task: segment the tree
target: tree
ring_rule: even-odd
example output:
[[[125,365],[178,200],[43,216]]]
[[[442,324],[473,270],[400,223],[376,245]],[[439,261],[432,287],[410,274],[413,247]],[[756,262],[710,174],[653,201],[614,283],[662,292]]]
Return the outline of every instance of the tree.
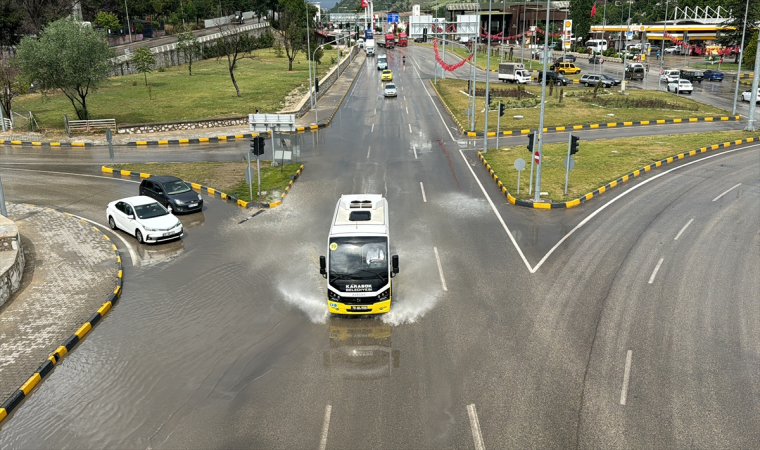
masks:
[[[752,70],[754,69],[755,61],[757,56],[758,36],[758,31],[755,31],[751,37],[747,36],[750,40],[748,44],[745,46],[744,55],[742,59],[742,65],[747,69]],[[755,74],[756,76],[759,74]]]
[[[595,19],[601,21],[600,12],[598,7],[593,20],[591,17],[591,10],[596,0],[570,0],[570,7],[569,18],[573,20],[573,32],[576,37],[581,37],[585,38],[589,34],[590,28]],[[610,21],[610,12],[608,6],[607,17],[608,21]]]
[[[110,31],[115,31],[120,29],[120,23],[118,17],[114,13],[99,11],[95,19],[95,24],[102,28],[106,29]]]
[[[2,107],[5,118],[11,117],[12,103],[13,98],[26,93],[26,88],[27,84],[23,82],[20,76],[20,72],[17,58],[6,55],[0,58],[0,107]]]
[[[48,24],[71,15],[74,1],[69,0],[14,0],[23,15],[22,30],[27,34],[39,35],[43,28]]]
[[[156,63],[155,57],[148,47],[141,47],[136,50],[132,56],[131,61],[133,65],[134,63],[136,69],[139,73],[143,73],[145,78],[145,84],[147,87],[147,73],[151,73]]]
[[[198,58],[202,52],[199,43],[191,31],[185,31],[177,35],[178,38],[177,47],[182,53],[187,64],[188,62],[189,76],[192,76],[192,62],[194,58]]]
[[[22,23],[22,13],[12,4],[12,0],[0,0],[0,46],[9,46],[17,44],[20,38],[19,34]]]
[[[228,63],[228,69],[232,83],[236,91],[236,96],[240,98],[240,90],[235,79],[234,72],[238,60],[246,57],[253,58],[252,51],[256,45],[256,39],[251,37],[245,32],[241,32],[238,26],[232,25],[219,25],[218,28],[221,35],[216,44],[217,54],[217,60],[223,55],[227,57]]]
[[[17,54],[22,76],[39,87],[42,92],[61,90],[72,104],[79,119],[86,120],[88,116],[86,98],[90,91],[94,91],[107,77],[111,59],[115,54],[108,46],[104,34],[70,19],[64,18],[51,23],[42,30],[39,39],[24,36],[17,48]]]
[[[293,71],[293,63],[298,53],[305,49],[306,39],[306,33],[305,22],[307,15],[307,7],[311,10],[310,15],[314,18],[316,8],[310,6],[303,0],[279,0],[279,4],[281,9],[277,21],[273,24],[276,31],[280,36],[289,62],[289,71]],[[314,29],[313,20],[310,29]]]
[[[754,1],[749,1],[749,10],[746,9],[747,4],[746,0],[724,0],[721,5],[727,10],[731,10],[731,15],[725,24],[725,28],[721,30],[717,39],[719,44],[727,46],[740,46],[742,38],[742,33],[745,27],[745,11],[747,16],[747,24],[751,24],[760,22],[760,2]],[[745,36],[745,50],[743,63],[749,55],[746,51],[746,46],[751,43],[751,26]],[[738,54],[737,52],[735,62],[738,63]],[[754,53],[752,56],[754,62]]]

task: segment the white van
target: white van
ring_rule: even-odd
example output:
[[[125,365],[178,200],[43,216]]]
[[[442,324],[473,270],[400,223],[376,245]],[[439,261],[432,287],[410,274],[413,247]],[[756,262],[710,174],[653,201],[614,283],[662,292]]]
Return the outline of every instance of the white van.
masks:
[[[680,70],[678,69],[667,69],[669,70],[664,70],[662,75],[660,77],[660,81],[668,83],[674,82],[680,78]]]
[[[591,49],[592,52],[599,53],[607,50],[608,46],[607,41],[603,39],[594,39],[586,41],[586,45],[587,49]]]

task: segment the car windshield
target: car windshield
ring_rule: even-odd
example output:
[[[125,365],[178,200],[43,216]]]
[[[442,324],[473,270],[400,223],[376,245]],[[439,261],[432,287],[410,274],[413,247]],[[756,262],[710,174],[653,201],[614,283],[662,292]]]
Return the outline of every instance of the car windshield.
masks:
[[[167,194],[177,194],[187,192],[191,190],[184,181],[178,180],[167,183],[162,184],[166,190]]]
[[[386,237],[342,237],[330,239],[329,246],[330,251],[329,258],[330,262],[329,267],[330,279],[337,278],[344,280],[364,280],[379,279],[386,280],[388,276],[388,246]]]
[[[160,204],[156,202],[144,205],[140,205],[134,206],[135,212],[139,219],[148,219],[163,216],[169,214],[167,210]]]
[[[396,86],[393,84],[387,84],[386,87],[386,89],[396,89]]]

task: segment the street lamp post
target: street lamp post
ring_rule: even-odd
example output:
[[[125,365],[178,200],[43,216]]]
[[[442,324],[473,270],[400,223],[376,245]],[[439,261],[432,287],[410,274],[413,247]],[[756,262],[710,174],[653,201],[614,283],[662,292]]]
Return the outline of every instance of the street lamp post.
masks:
[[[550,19],[550,0],[547,0],[547,12],[546,21],[547,27],[545,35],[545,40],[543,60],[543,66],[541,94],[541,102],[539,124],[536,136],[538,137],[538,164],[536,170],[536,180],[534,196],[534,202],[536,203],[540,201],[540,192],[541,172],[543,161],[543,154],[542,150],[543,140],[544,115],[545,111],[546,84],[550,81],[547,78],[547,64],[548,60],[547,55],[549,35],[548,26]],[[535,158],[533,154],[531,158]]]
[[[483,153],[487,153],[488,130],[489,96],[490,64],[490,48],[491,34],[492,12],[492,0],[489,0],[488,30],[487,43],[487,67],[485,75],[486,79],[485,94],[485,101],[484,138],[484,146]]]
[[[668,8],[669,2],[666,0],[666,9],[661,42],[660,49],[661,54],[660,55],[660,73],[663,73],[663,68],[665,52],[664,43],[667,26],[667,22]],[[658,78],[658,90],[660,90],[661,78],[661,74]]]
[[[743,29],[741,45],[739,49],[739,60],[736,79],[735,88],[732,111],[732,115],[736,115],[736,110],[737,102],[741,71],[741,67],[743,56],[743,52],[745,36],[746,31],[747,27],[747,15],[749,8],[749,0],[747,0],[747,3],[745,11],[745,16],[743,24]]]
[[[128,31],[130,42],[131,44],[132,42],[131,29],[129,21],[129,16],[128,11],[127,0],[125,0],[125,6],[127,22]]]
[[[310,102],[312,109],[315,106],[313,96],[313,84],[311,62],[311,57],[308,62],[309,83],[310,91]],[[307,56],[309,55],[310,51],[310,41],[309,20],[310,22],[309,13],[309,3],[306,3],[306,18],[307,40]]]
[[[315,91],[314,95],[315,97],[314,105],[315,117],[315,123],[319,124],[318,123],[318,93]],[[317,51],[322,48],[326,45],[333,43],[339,42],[339,38],[324,44],[319,45],[312,54],[312,59],[313,59]],[[340,66],[340,61],[338,61],[338,69]],[[315,68],[315,75],[316,73],[316,66]]]

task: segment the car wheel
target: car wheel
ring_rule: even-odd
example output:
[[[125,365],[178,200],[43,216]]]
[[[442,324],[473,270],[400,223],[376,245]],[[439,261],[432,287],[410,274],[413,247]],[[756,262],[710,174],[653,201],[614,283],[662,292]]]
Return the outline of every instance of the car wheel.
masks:
[[[142,234],[140,230],[136,230],[135,232],[135,236],[139,244],[144,244],[144,239]]]
[[[559,80],[556,84],[557,86],[561,86],[562,84],[561,80],[560,82]]]
[[[563,75],[565,74],[565,71],[564,70],[560,70],[559,73]]]
[[[114,220],[112,216],[109,216],[109,221],[108,219],[109,225],[109,226],[112,230],[116,230],[117,228]]]

